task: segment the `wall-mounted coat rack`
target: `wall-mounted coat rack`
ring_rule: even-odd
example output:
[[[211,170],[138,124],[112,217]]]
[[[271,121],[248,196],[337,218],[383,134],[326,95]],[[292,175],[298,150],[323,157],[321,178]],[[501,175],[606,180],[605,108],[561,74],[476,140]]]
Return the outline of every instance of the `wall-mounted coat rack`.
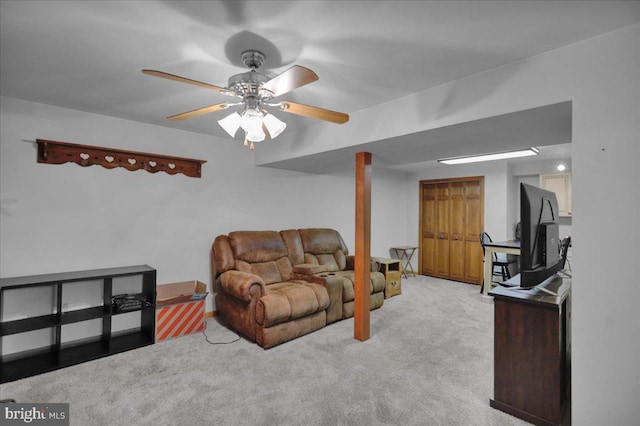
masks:
[[[97,164],[109,169],[123,167],[130,171],[142,169],[152,173],[163,171],[172,175],[180,173],[190,177],[201,178],[201,165],[207,161],[202,160],[131,151],[93,146],[76,144],[40,139],[36,139],[38,146],[38,163],[61,164],[72,162],[84,167]]]

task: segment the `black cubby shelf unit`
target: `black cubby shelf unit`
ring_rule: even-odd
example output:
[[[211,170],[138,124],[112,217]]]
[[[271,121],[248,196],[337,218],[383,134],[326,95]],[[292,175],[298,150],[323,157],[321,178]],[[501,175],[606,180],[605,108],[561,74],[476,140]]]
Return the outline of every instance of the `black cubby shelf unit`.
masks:
[[[155,339],[156,270],[146,265],[134,266],[8,278],[0,278],[0,384],[43,373],[121,352],[153,344]],[[115,294],[141,294],[146,301],[141,307],[122,313],[115,313],[110,302]]]

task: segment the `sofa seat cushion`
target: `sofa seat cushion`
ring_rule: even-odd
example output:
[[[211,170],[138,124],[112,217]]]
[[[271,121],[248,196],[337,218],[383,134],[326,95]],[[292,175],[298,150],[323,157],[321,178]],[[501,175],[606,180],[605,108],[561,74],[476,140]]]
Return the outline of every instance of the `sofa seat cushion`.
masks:
[[[282,256],[279,260],[273,261],[250,263],[240,260],[236,260],[235,265],[236,270],[259,276],[267,285],[274,283],[286,281],[293,275],[293,270],[288,258]]]
[[[343,271],[337,271],[331,275],[339,276],[343,278],[343,303],[353,301],[355,297],[354,280],[355,282],[355,271],[351,270],[347,270]],[[370,294],[375,294],[384,291],[386,285],[384,275],[379,272],[370,272]],[[321,276],[324,274],[316,274]]]
[[[256,308],[256,322],[263,327],[269,327],[280,323],[289,321],[309,315],[326,309],[329,305],[329,296],[325,287],[321,285],[302,281],[290,281],[277,283],[266,286],[266,294],[259,299]]]

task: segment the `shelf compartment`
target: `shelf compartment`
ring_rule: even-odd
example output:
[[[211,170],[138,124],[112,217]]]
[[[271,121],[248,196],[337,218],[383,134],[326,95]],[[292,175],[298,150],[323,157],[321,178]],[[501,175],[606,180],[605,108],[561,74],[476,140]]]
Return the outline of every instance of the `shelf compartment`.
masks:
[[[112,296],[123,294],[137,294],[143,291],[143,275],[131,275],[133,276],[114,277],[112,281]]]
[[[140,310],[137,310],[114,315],[111,318],[111,330],[112,334],[116,335],[125,333],[138,332],[141,330],[142,325],[142,321],[141,317]]]
[[[0,322],[7,323],[28,318],[38,318],[57,313],[58,285],[54,284],[46,286],[41,285],[13,288],[5,288],[5,279],[2,279],[2,293],[0,310],[2,313],[0,318]]]
[[[16,333],[2,337],[3,342],[1,356],[3,362],[21,358],[26,358],[35,355],[52,351],[57,347],[58,337],[58,327],[52,325],[51,327],[41,328],[25,332]]]
[[[97,307],[109,302],[104,300],[104,279],[95,279],[93,280],[83,280],[71,282],[62,282],[62,289],[61,309],[62,313]]]
[[[110,353],[116,353],[131,350],[143,346],[153,344],[155,339],[153,332],[147,333],[134,332],[132,333],[123,333],[111,338],[109,344]]]
[[[62,349],[61,349],[59,357],[59,366],[64,367],[78,364],[83,362],[100,358],[110,354],[106,341],[98,338],[81,344],[71,345]]]
[[[103,334],[103,318],[96,318],[85,321],[69,323],[61,326],[60,343],[62,351],[68,347],[76,346],[86,342],[100,340]]]

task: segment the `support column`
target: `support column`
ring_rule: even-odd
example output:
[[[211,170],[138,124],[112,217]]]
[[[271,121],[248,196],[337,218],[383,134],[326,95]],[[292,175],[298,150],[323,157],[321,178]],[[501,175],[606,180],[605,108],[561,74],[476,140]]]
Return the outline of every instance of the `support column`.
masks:
[[[354,326],[354,338],[364,342],[370,338],[370,273],[371,269],[370,254],[370,228],[371,206],[371,153],[359,151],[356,155],[356,209],[355,244],[355,260],[354,264],[355,272]]]

